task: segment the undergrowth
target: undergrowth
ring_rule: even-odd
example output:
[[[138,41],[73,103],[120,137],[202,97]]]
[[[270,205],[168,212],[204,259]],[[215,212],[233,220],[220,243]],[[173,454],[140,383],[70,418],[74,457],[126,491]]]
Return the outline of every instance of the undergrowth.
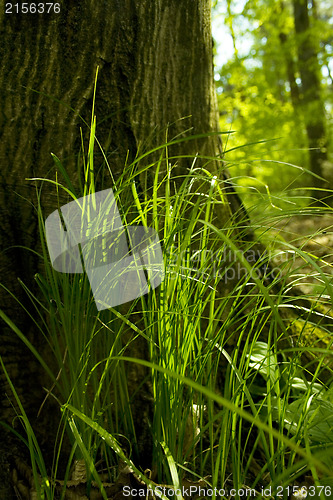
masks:
[[[35,276],[40,292],[35,295],[22,283],[32,305],[29,314],[47,345],[51,362],[45,361],[23,332],[0,310],[0,316],[32,351],[45,373],[45,408],[49,399],[55,399],[61,411],[57,436],[49,436],[54,442],[53,464],[46,464],[36,436],[3,361],[1,365],[11,389],[19,423],[11,429],[29,449],[34,489],[38,499],[66,498],[69,485],[73,485],[73,464],[84,464],[83,482],[88,498],[93,488],[106,500],[110,495],[110,484],[134,484],[118,482],[120,476],[134,477],[138,489],[147,484],[161,498],[184,497],[181,487],[205,489],[207,497],[226,499],[253,496],[260,498],[287,498],[302,485],[314,492],[313,498],[325,498],[333,485],[333,416],[331,339],[333,295],[332,278],[313,255],[286,241],[271,229],[271,217],[277,222],[292,215],[290,211],[278,209],[255,219],[257,242],[245,240],[243,220],[238,230],[234,222],[221,225],[215,216],[217,206],[228,207],[223,184],[203,166],[197,168],[197,158],[182,181],[174,182],[173,171],[176,159],[167,157],[173,141],[155,150],[160,156],[156,164],[143,167],[150,153],[139,155],[112,186],[124,224],[149,226],[158,231],[163,251],[165,277],[160,286],[126,305],[97,311],[86,274],[58,273],[51,265],[46,244],[44,218],[40,203],[37,208],[42,246],[43,272]],[[66,190],[70,200],[96,192],[93,157],[96,124],[93,118],[88,150],[83,163],[84,177],[80,194],[76,193],[59,159],[55,158],[58,176],[53,185],[57,191]],[[312,268],[321,285],[320,292],[311,297],[296,292],[295,255]],[[154,169],[153,197],[138,193],[136,179],[136,166]],[[144,449],[151,450],[149,468],[139,460]],[[64,477],[58,478],[59,465],[66,458]],[[142,377],[133,388],[132,374],[136,372]],[[133,411],[143,394],[139,416]],[[258,241],[265,243],[266,251],[258,252]],[[303,208],[308,217],[319,211]],[[40,178],[39,199],[46,180]],[[201,192],[204,185],[211,187],[205,196]],[[331,208],[323,208],[320,213],[331,213]],[[124,206],[124,199],[133,201]]]

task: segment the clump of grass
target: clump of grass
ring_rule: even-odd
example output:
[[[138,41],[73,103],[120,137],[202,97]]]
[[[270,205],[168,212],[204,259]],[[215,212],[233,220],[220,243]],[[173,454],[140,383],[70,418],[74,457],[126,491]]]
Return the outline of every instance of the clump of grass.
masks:
[[[138,155],[133,164],[127,165],[114,187],[117,203],[123,210],[123,223],[151,226],[158,230],[163,248],[165,278],[160,286],[134,301],[128,306],[97,312],[86,275],[57,273],[50,264],[45,241],[44,215],[38,205],[44,274],[35,276],[41,292],[37,297],[26,289],[36,312],[31,316],[45,339],[52,359],[51,368],[6,315],[0,315],[36,356],[48,376],[47,397],[57,397],[72,447],[66,474],[68,480],[71,460],[75,457],[86,464],[87,492],[95,480],[104,499],[107,495],[95,466],[101,457],[112,481],[117,480],[114,467],[120,459],[151,488],[157,483],[171,485],[176,489],[190,478],[193,482],[204,479],[207,487],[225,491],[220,497],[228,499],[231,487],[235,489],[235,499],[248,487],[263,499],[263,488],[272,490],[272,499],[281,491],[286,499],[289,486],[300,484],[307,473],[312,475],[314,487],[323,479],[330,488],[329,469],[319,458],[318,450],[331,460],[330,439],[323,440],[330,422],[325,416],[325,427],[319,418],[319,413],[330,409],[330,382],[321,380],[323,366],[330,363],[319,361],[313,371],[302,365],[305,350],[331,357],[331,343],[324,348],[304,347],[298,339],[288,342],[291,325],[301,318],[308,325],[313,319],[318,304],[313,300],[307,310],[302,301],[308,297],[293,294],[293,269],[286,258],[280,272],[272,273],[270,252],[259,254],[255,242],[243,238],[244,221],[240,222],[241,231],[230,224],[217,226],[215,208],[226,203],[224,187],[204,166],[198,167],[195,161],[175,190],[173,182],[173,160],[168,155],[171,142],[158,148],[161,157],[155,164],[140,169],[142,173],[153,166],[155,172],[152,198],[142,197],[136,190],[136,166],[145,162],[150,153]],[[153,414],[150,422],[145,422],[153,449],[150,476],[145,475],[133,458],[139,442],[128,378],[129,366],[143,366],[150,386]],[[23,437],[30,451],[34,477],[41,498],[53,498],[56,490],[51,487],[58,467],[53,467],[53,477],[49,477],[27,416],[12,385],[27,438]],[[332,308],[332,281],[309,253],[271,235],[268,225],[269,219],[264,217],[257,225],[259,238],[279,252],[282,243],[289,255],[297,254],[320,275]],[[81,193],[76,193],[60,161],[55,158],[57,168],[67,184],[55,183],[55,189],[65,189],[73,199],[96,192],[93,158],[96,122],[92,119],[88,151],[84,163],[84,180]],[[138,359],[128,355],[132,343],[139,339],[146,347],[149,359]],[[60,461],[61,451],[59,447],[55,452],[55,465]],[[40,487],[37,467],[44,479]],[[288,213],[279,210],[280,220]],[[330,334],[324,322],[319,326]],[[122,435],[131,444],[126,448]],[[9,381],[9,376],[2,361],[2,367]]]

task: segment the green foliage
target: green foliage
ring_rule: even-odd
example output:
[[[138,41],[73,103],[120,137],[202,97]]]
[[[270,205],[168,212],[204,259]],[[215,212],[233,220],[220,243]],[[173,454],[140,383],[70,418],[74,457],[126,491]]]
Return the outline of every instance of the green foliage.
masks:
[[[158,229],[163,246],[165,278],[161,286],[129,304],[126,309],[118,308],[97,312],[86,276],[57,273],[50,264],[45,244],[43,215],[39,204],[38,210],[43,251],[44,274],[36,277],[41,293],[36,297],[26,290],[35,308],[34,320],[47,342],[53,361],[49,367],[35,348],[2,312],[2,317],[34,354],[48,377],[46,397],[56,397],[63,412],[59,430],[60,436],[66,430],[72,446],[61,495],[64,499],[71,463],[75,458],[85,463],[87,478],[87,496],[94,480],[103,497],[107,497],[97,464],[101,459],[111,482],[116,480],[114,465],[122,462],[147,485],[168,484],[175,490],[190,477],[212,488],[253,488],[261,499],[261,488],[293,485],[311,471],[314,481],[318,483],[318,473],[329,479],[329,468],[318,452],[329,446],[318,440],[320,422],[316,415],[326,413],[325,432],[332,426],[327,412],[332,402],[323,396],[323,403],[314,404],[314,394],[324,395],[327,388],[321,378],[323,367],[331,373],[329,362],[320,361],[312,376],[309,368],[301,365],[301,355],[312,348],[297,344],[281,348],[281,340],[287,338],[293,322],[300,317],[307,324],[320,299],[306,312],[293,304],[292,262],[285,262],[282,273],[273,274],[267,266],[272,257],[268,253],[258,256],[254,242],[245,243],[242,234],[243,221],[216,228],[214,216],[216,207],[225,205],[224,184],[194,162],[192,167],[175,189],[172,176],[177,159],[170,160],[168,151],[172,143],[159,147],[160,159],[153,165],[146,161],[149,153],[138,155],[133,164],[125,167],[123,174],[114,187],[118,202],[124,209],[124,225],[131,214],[131,224],[150,225]],[[152,390],[153,417],[147,425],[153,446],[152,473],[155,484],[134,460],[138,439],[129,390],[128,366],[146,367]],[[32,428],[12,384],[11,386],[22,428],[21,438],[29,448],[36,486],[41,498],[55,498],[54,482],[58,463],[62,456],[62,440],[55,446],[53,470],[48,474]],[[275,256],[283,249],[297,254],[320,275],[329,309],[333,306],[332,281],[305,250],[300,250],[269,232],[272,215],[263,214],[256,219],[258,240],[269,241]],[[55,189],[65,189],[72,198],[94,191],[93,149],[95,140],[95,120],[92,121],[88,155],[84,161],[82,193],[77,193],[57,180]],[[140,165],[141,172],[155,167],[153,198],[138,194],[135,187],[136,165]],[[145,342],[149,360],[139,359],[127,355],[131,342],[136,336]],[[60,162],[56,159],[59,175],[68,180]],[[289,215],[288,211],[278,210],[280,220]],[[330,345],[324,349],[325,357],[331,359]],[[301,424],[293,425],[302,410],[310,408],[301,414]],[[204,186],[209,186],[207,196],[200,194]],[[6,367],[2,362],[4,373],[10,383]],[[283,315],[289,309],[291,316]]]
[[[233,40],[234,54],[224,59],[223,67],[217,68],[215,77],[218,96],[221,129],[237,131],[229,139],[226,149],[233,148],[226,158],[232,175],[241,187],[249,182],[243,178],[251,176],[251,183],[261,192],[267,183],[273,193],[314,185],[314,179],[307,171],[310,167],[306,124],[310,122],[316,114],[302,99],[302,88],[298,63],[298,45],[302,41],[295,35],[292,2],[284,2],[253,0],[245,2],[235,2],[220,0],[215,8],[216,21],[223,18],[225,26],[223,38],[230,36]],[[325,2],[316,2],[317,10],[313,7],[310,11],[311,21],[309,32],[314,47],[318,48],[318,63],[321,69],[321,98],[327,114],[326,133],[328,148],[328,162],[332,162],[332,94],[330,90],[332,83],[331,41],[332,35],[332,25]],[[293,164],[305,168],[304,173],[294,171]],[[216,47],[217,53],[224,50],[225,41]],[[245,198],[246,203],[252,205],[250,198]]]

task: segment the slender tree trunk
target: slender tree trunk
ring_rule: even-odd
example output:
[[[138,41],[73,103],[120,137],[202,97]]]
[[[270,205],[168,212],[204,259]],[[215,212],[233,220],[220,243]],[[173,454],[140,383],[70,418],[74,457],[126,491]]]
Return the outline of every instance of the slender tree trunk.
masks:
[[[282,49],[284,53],[284,57],[286,65],[287,76],[290,87],[290,94],[292,103],[295,113],[299,114],[300,97],[299,93],[299,89],[296,80],[296,69],[294,60],[291,52],[290,51],[290,46],[288,43],[288,36],[285,32],[281,32],[279,35],[280,40]]]
[[[295,28],[297,38],[298,60],[298,65],[302,83],[302,93],[301,97],[309,148],[310,148],[310,168],[314,175],[313,180],[313,184],[316,189],[313,192],[313,196],[318,199],[326,199],[325,201],[331,201],[332,194],[325,190],[333,188],[327,181],[323,181],[318,177],[325,178],[324,166],[327,161],[327,139],[325,129],[325,109],[321,97],[320,70],[318,59],[317,50],[311,32],[308,4],[307,0],[293,0]]]

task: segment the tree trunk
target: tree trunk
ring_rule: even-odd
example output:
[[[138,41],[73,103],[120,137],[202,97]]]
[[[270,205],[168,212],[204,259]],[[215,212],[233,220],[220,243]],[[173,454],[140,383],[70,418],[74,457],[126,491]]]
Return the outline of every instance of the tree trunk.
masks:
[[[298,65],[302,83],[302,106],[304,110],[304,116],[307,135],[310,158],[310,169],[315,176],[313,178],[313,184],[315,188],[313,195],[315,199],[325,199],[326,202],[331,202],[332,198],[332,193],[328,190],[333,188],[325,179],[325,163],[327,163],[327,141],[325,129],[325,109],[321,97],[320,70],[318,59],[317,51],[311,30],[308,3],[306,0],[293,0],[295,29],[297,37]]]
[[[169,139],[181,135],[209,133],[218,130],[213,81],[212,42],[210,27],[210,1],[183,1],[185,2],[141,1],[128,0],[120,3],[116,1],[93,5],[88,1],[61,7],[60,14],[7,14],[2,18],[0,55],[2,66],[1,86],[0,155],[2,168],[0,173],[1,185],[1,249],[6,252],[2,257],[2,281],[18,292],[16,281],[17,275],[29,282],[37,265],[36,258],[21,249],[6,251],[13,244],[34,248],[38,239],[36,220],[30,201],[34,200],[35,184],[26,178],[54,176],[51,151],[60,158],[75,183],[77,179],[77,156],[80,149],[80,128],[90,117],[96,68],[100,67],[96,103],[98,138],[109,160],[116,180],[122,170],[128,154],[134,158],[139,147],[152,148],[165,142],[167,127]],[[213,156],[218,152],[218,137],[209,137],[181,144],[173,153]],[[43,199],[46,217],[54,208],[56,203],[55,189],[45,186],[46,195]],[[7,312],[11,309],[5,298]]]
[[[95,72],[99,68],[95,110],[97,121],[97,135],[117,180],[126,162],[134,159],[138,151],[155,147],[173,137],[210,133],[219,130],[213,76],[210,0],[185,0],[181,2],[158,0],[112,0],[108,2],[71,1],[61,4],[61,13],[27,14],[14,11],[1,17],[0,134],[0,216],[0,252],[1,282],[13,295],[1,288],[1,307],[36,346],[41,345],[42,340],[27,319],[13,294],[29,309],[29,303],[18,281],[18,277],[32,290],[34,274],[40,269],[40,259],[29,250],[39,250],[39,238],[36,211],[36,183],[27,180],[32,177],[56,178],[51,152],[61,159],[74,185],[78,186],[77,162],[81,144],[80,129],[86,134],[92,108]],[[2,323],[0,353],[26,409],[35,415],[43,398],[40,369],[28,351],[10,329]],[[213,158],[219,151],[219,138],[215,135],[188,141],[172,148],[171,155],[201,155]],[[43,188],[42,203],[45,217],[58,207],[56,190],[46,183]],[[219,224],[240,207],[237,196],[229,182],[230,205],[225,205],[216,216]],[[0,419],[11,419],[12,412],[6,396],[7,388],[2,382]],[[100,186],[110,187],[111,182],[107,171],[102,173]],[[178,162],[178,173],[184,173],[192,160]],[[140,179],[144,190],[150,187],[153,170],[147,179]],[[207,167],[213,171],[221,164],[211,160]]]

